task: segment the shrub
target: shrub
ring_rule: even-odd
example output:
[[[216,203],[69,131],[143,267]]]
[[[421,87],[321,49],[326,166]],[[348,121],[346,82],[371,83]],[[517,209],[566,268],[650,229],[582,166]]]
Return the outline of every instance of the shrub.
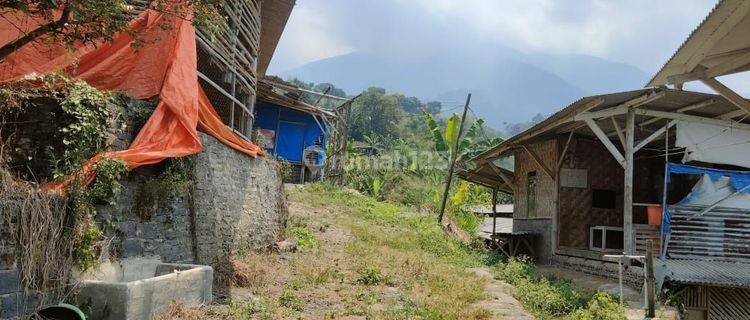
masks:
[[[309,228],[302,226],[297,227],[293,227],[287,231],[287,237],[292,239],[296,242],[299,249],[313,248],[317,248],[321,245],[317,238],[316,239]]]
[[[568,319],[585,320],[626,320],[625,311],[625,306],[619,303],[612,295],[602,292],[597,292],[588,303],[587,308],[578,310],[567,317]]]
[[[528,310],[540,318],[550,318],[564,316],[584,307],[590,296],[578,290],[568,281],[560,280],[551,280],[541,276],[531,262],[526,258],[510,258],[506,264],[501,264],[499,268],[500,277],[515,287],[514,295],[524,306]]]
[[[379,283],[383,280],[383,276],[378,268],[372,266],[368,266],[358,270],[358,274],[357,283],[364,285],[374,285]]]
[[[300,298],[292,292],[288,290],[284,290],[279,298],[279,304],[282,306],[295,311],[303,311],[303,304]]]

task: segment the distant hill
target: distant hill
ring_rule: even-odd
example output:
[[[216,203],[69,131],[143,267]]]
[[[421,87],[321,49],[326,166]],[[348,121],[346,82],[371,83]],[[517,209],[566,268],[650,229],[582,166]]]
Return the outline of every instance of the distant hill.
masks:
[[[459,52],[445,52],[431,55],[414,57],[393,55],[384,55],[356,52],[312,62],[280,74],[282,78],[295,77],[305,81],[334,83],[351,95],[371,86],[382,87],[389,91],[416,96],[425,101],[435,100],[443,102],[443,110],[456,111],[451,109],[462,104],[468,91],[472,93],[471,108],[493,128],[503,129],[506,122],[525,122],[538,113],[547,115],[586,95],[639,88],[648,78],[647,74],[633,66],[586,55],[554,55],[526,54],[507,48],[494,49],[475,53]]]

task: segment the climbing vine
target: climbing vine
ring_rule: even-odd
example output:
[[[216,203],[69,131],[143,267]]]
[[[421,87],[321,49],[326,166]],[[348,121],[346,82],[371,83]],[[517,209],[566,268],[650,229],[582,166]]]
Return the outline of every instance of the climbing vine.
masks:
[[[135,197],[135,210],[140,218],[144,220],[149,220],[151,216],[171,200],[187,193],[193,182],[191,173],[195,165],[195,158],[191,156],[177,158],[171,158],[165,161],[164,170],[154,179],[148,180]]]

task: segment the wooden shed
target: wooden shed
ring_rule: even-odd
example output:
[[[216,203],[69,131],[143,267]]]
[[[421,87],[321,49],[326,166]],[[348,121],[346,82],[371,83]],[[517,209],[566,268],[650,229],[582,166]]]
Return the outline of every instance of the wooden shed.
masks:
[[[649,224],[648,210],[662,205],[665,160],[680,163],[684,150],[676,147],[674,126],[678,123],[699,123],[733,128],[750,129],[746,119],[737,112],[738,106],[718,95],[661,88],[649,88],[582,98],[536,125],[471,159],[466,167],[472,168],[459,173],[463,179],[501,190],[510,190],[514,195],[513,230],[538,234],[535,250],[540,260],[550,260],[558,256],[575,257],[602,261],[607,253],[642,254],[646,239],[653,239],[658,245],[661,233],[658,225]],[[668,186],[669,203],[673,203],[685,196],[696,182],[696,178],[679,176]],[[513,173],[499,168],[497,162],[508,157],[515,159]],[[702,164],[711,167],[739,169],[731,166]]]

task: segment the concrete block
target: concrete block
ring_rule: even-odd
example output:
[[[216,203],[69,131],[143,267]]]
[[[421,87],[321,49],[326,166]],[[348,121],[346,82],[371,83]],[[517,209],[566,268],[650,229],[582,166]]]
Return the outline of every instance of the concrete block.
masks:
[[[118,319],[148,319],[152,318],[164,309],[170,302],[175,300],[190,304],[206,304],[212,301],[212,291],[213,271],[211,267],[206,266],[183,264],[167,264],[141,259],[127,259],[118,264],[111,264],[110,269],[120,270],[117,272],[109,271],[95,274],[101,276],[95,280],[85,280],[81,282],[78,297],[78,303],[86,303],[91,306],[90,318],[95,319],[113,320]]]
[[[135,238],[130,238],[122,241],[122,253],[124,258],[137,257],[141,256],[143,253],[143,248],[140,240]]]
[[[20,283],[20,278],[17,270],[4,270],[0,272],[0,295],[10,293],[17,292],[21,290]]]
[[[118,224],[118,230],[122,233],[124,237],[132,237],[136,236],[136,223],[132,221],[123,221]]]
[[[0,295],[0,318],[4,319],[17,317],[22,315],[21,301],[19,301],[19,293],[12,293],[10,294]]]

